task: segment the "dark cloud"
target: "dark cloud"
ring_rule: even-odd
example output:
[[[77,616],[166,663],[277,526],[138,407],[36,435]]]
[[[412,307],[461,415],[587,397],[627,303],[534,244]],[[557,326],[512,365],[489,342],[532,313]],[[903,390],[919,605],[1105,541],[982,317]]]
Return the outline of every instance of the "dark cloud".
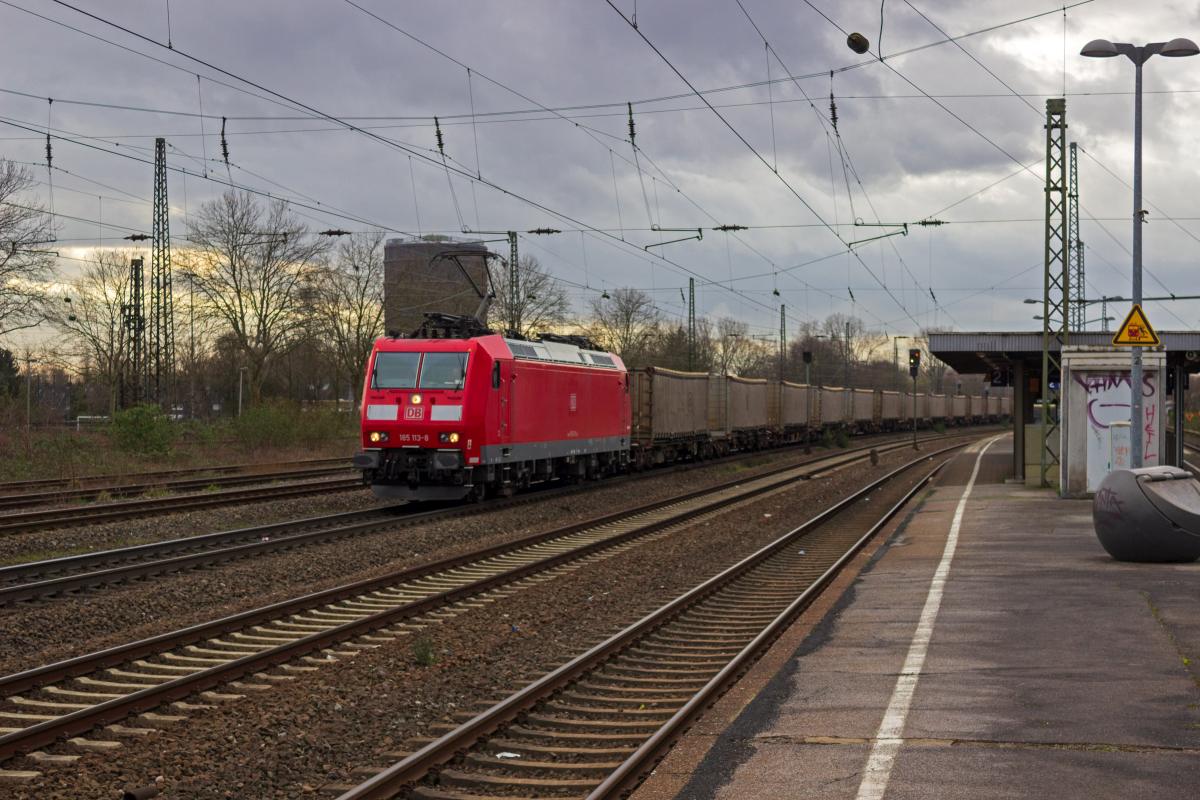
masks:
[[[623,107],[609,105],[529,122],[482,115],[474,126],[461,117],[472,108],[466,70],[342,2],[172,3],[171,36],[175,47],[332,114],[413,118],[358,122],[427,155],[436,144],[429,116],[442,116],[447,153],[467,171],[478,171],[499,185],[629,240],[630,244],[567,233],[527,244],[555,275],[576,283],[642,286],[675,314],[687,274],[640,250],[660,236],[637,228],[711,226],[716,221],[758,225],[815,225],[819,220],[695,97],[635,106],[643,179],[633,168]],[[1032,110],[953,45],[930,48],[889,62],[927,93],[1000,95],[941,100],[962,122],[924,97],[906,81],[876,63],[828,77],[827,70],[863,60],[845,48],[845,35],[802,2],[743,0],[778,54],[794,73],[816,75],[799,83],[825,117],[834,91],[843,143],[863,184],[844,174],[832,141],[795,84],[755,87],[707,96],[739,131],[848,242],[880,230],[847,228],[853,216],[874,220],[864,189],[885,221],[913,221],[954,203],[1043,155],[1044,96],[1062,91],[1063,21],[1061,13],[964,40],[962,45],[1029,100]],[[44,96],[197,112],[197,72],[205,112],[230,118],[226,126],[234,181],[348,211],[406,232],[420,230],[457,231],[461,223],[486,230],[570,225],[501,193],[454,178],[457,211],[443,169],[418,159],[398,150],[316,120],[233,119],[298,115],[252,88],[43,0],[11,2],[183,67],[176,70],[0,5],[6,45],[0,57],[0,87]],[[614,104],[688,92],[680,78],[604,3],[523,2],[359,3],[472,68],[473,109],[479,114],[531,107],[529,102],[479,76],[488,75],[547,106]],[[860,256],[921,324],[1031,328],[1022,297],[1038,292],[1040,269],[983,293],[1040,261],[1041,223],[957,223],[863,246]],[[772,289],[779,287],[793,319],[849,310],[847,285],[857,297],[852,311],[901,333],[914,325],[859,263],[843,256],[780,277],[768,273],[838,250],[836,238],[819,226],[754,230],[737,239],[714,233],[658,251],[704,276],[745,290],[751,301],[710,286],[701,291],[704,313],[734,313],[767,330],[777,323]],[[1093,94],[1069,99],[1070,132],[1097,160],[1080,163],[1083,204],[1100,222],[1084,221],[1092,290],[1113,294],[1127,289],[1130,192],[1102,166],[1126,181],[1130,172],[1131,97]],[[768,70],[765,47],[735,2],[639,3],[638,27],[695,86],[709,88],[762,81]],[[55,210],[105,222],[106,244],[115,244],[125,227],[149,228],[149,207],[85,178],[149,199],[150,167],[62,142],[55,144],[55,164],[74,173],[55,175]],[[1074,55],[1085,39],[1119,30],[1149,38],[1200,32],[1196,2],[1137,9],[1102,0],[1067,13],[1067,85],[1071,92],[1125,92],[1133,84],[1130,64],[1088,61]],[[175,116],[74,106],[54,103],[53,127],[120,143],[119,151],[148,158],[154,135],[168,136],[174,164],[196,170],[204,156],[219,160],[218,121]],[[1147,97],[1146,193],[1167,214],[1194,217],[1192,139],[1196,94],[1152,94]],[[948,220],[1039,219],[1043,193],[1038,176],[1019,175],[944,214]],[[1176,291],[1185,289],[1200,227],[1188,220],[1174,225],[1153,212],[1146,245],[1147,265]],[[953,35],[1051,9],[1037,0],[1002,3],[913,0],[913,4]],[[885,2],[884,51],[890,53],[936,41],[940,35],[903,0]],[[165,42],[166,3],[109,0],[87,6],[96,14]],[[841,26],[878,40],[879,4],[873,0],[815,2]],[[1192,63],[1157,60],[1147,67],[1147,91],[1199,87]],[[184,214],[222,187],[172,175],[173,230],[183,232]],[[44,141],[36,135],[0,125],[0,154],[26,162],[44,161]],[[47,102],[4,95],[1,116],[45,127]],[[94,223],[63,222],[63,239],[97,237]],[[315,227],[356,225],[308,211]],[[1192,324],[1196,307],[1171,309]],[[1160,308],[1159,326],[1181,326]],[[205,168],[224,178],[225,166],[210,161]],[[930,286],[946,309],[933,309]]]

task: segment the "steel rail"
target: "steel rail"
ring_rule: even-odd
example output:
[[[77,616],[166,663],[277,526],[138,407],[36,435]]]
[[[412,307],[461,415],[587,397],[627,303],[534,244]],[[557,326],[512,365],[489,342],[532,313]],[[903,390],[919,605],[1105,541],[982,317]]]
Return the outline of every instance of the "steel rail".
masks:
[[[430,576],[536,545],[607,526],[726,491],[727,496],[694,505],[582,545],[506,570],[255,653],[103,702],[0,736],[0,761],[223,683],[292,660],[300,656],[425,613],[646,536],[700,516],[866,458],[868,453],[840,453],[790,468],[792,476],[775,474],[734,481],[662,500],[458,556],[318,592],[0,678],[0,691],[10,698],[15,693],[83,675],[271,621]],[[749,482],[758,486],[737,491]],[[910,443],[895,443],[897,449]]]
[[[44,529],[72,527],[207,507],[262,501],[364,488],[360,478],[349,478],[311,481],[288,484],[141,500],[128,500],[76,508],[40,510],[0,515],[0,536],[9,535]]]
[[[930,459],[970,444],[962,443],[931,452],[892,471],[830,507],[720,573],[712,577],[575,658],[513,694],[353,788],[339,795],[337,800],[387,800],[415,787],[418,782],[530,711],[557,692],[573,684],[608,661],[776,555],[803,536],[838,515],[887,482]],[[793,620],[847,563],[949,460],[945,461],[923,476],[812,584],[799,595],[711,680],[607,777],[588,799],[610,798],[629,787],[670,744],[682,729],[737,677],[747,664]]]
[[[124,481],[132,480],[169,478],[175,476],[212,474],[217,475],[260,469],[273,469],[281,467],[299,467],[325,465],[350,462],[348,457],[333,457],[270,462],[220,465],[185,468],[173,470],[107,474],[57,478],[32,479],[4,482],[0,482],[0,494],[6,495],[12,492],[27,489],[39,489],[54,486],[71,486],[97,482],[107,482],[117,486]]]
[[[170,572],[217,564],[283,549],[369,533],[391,527],[407,526],[438,519],[503,509],[519,504],[544,500],[584,490],[576,485],[523,494],[513,498],[493,499],[481,505],[471,505],[404,513],[396,506],[341,513],[112,549],[14,565],[0,568],[0,589],[0,606]],[[855,448],[842,454],[910,445],[906,439]],[[827,456],[819,456],[758,474],[764,476],[816,462]]]
[[[110,497],[127,497],[155,490],[162,490],[171,492],[262,483],[264,484],[282,480],[302,480],[350,473],[351,468],[348,463],[344,465],[293,470],[196,478],[51,491],[0,496],[0,509],[16,508],[79,500],[90,500],[107,493]]]

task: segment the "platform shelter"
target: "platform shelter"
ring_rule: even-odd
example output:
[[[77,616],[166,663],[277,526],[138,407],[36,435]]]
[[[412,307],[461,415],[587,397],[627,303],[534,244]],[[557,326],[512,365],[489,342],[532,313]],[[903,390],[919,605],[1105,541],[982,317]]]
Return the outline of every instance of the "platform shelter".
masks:
[[[1059,354],[1067,374],[1059,408],[1050,409],[1059,418],[1059,440],[1050,442],[1060,461],[1056,484],[1063,496],[1087,496],[1107,471],[1112,451],[1112,422],[1129,421],[1130,389],[1129,349],[1111,346],[1112,332],[1077,332],[1071,334],[1066,348]],[[1039,482],[1038,422],[1036,402],[1041,398],[1042,332],[1025,332],[957,332],[928,334],[931,354],[962,374],[982,374],[990,377],[994,386],[1013,386],[1013,480],[1035,485]],[[1183,427],[1169,424],[1173,409],[1182,408],[1188,373],[1200,371],[1200,332],[1160,331],[1161,346],[1143,349],[1145,368],[1143,434],[1147,464],[1182,464]],[[1062,382],[1062,376],[1052,376],[1052,389]],[[1056,342],[1052,342],[1053,352],[1060,352]]]

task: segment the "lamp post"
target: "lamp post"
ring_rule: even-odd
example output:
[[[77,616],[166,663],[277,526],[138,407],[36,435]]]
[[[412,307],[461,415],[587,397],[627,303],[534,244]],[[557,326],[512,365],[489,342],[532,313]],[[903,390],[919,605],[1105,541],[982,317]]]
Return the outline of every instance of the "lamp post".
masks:
[[[1142,303],[1142,240],[1141,225],[1145,221],[1142,207],[1142,65],[1153,56],[1182,57],[1198,55],[1200,50],[1194,42],[1186,38],[1177,38],[1167,42],[1154,42],[1139,46],[1128,43],[1116,43],[1101,39],[1092,40],[1081,49],[1081,55],[1093,58],[1108,58],[1124,55],[1135,64],[1135,96],[1134,125],[1132,289],[1134,305]],[[1131,437],[1130,466],[1134,469],[1142,468],[1144,461],[1143,447],[1144,425],[1142,387],[1142,352],[1140,346],[1133,346],[1131,354],[1131,425],[1138,432]]]

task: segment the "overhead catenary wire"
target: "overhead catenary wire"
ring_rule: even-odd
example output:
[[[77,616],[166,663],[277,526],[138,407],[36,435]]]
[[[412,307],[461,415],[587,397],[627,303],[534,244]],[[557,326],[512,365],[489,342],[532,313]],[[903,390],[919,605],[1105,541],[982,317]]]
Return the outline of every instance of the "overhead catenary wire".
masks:
[[[460,61],[393,23],[363,8],[352,0],[345,0],[345,2],[358,10],[390,28],[400,33],[411,40],[460,66],[467,66]],[[636,134],[633,123],[632,107],[632,103],[628,103],[626,109],[629,115],[630,131],[630,137],[629,141],[634,154],[634,165],[637,170],[642,185],[643,197],[647,207],[648,216],[650,217],[648,197],[645,190],[644,181],[641,171],[639,153],[644,154],[636,144]],[[548,107],[532,99],[511,87],[501,83],[490,77],[483,76],[488,80],[522,98],[537,105],[544,110],[550,110]],[[743,246],[746,246],[753,252],[768,261],[760,252],[746,244],[740,237],[736,237]],[[688,201],[699,208],[695,201],[688,197]],[[672,183],[672,187],[676,189],[677,193],[682,191]],[[701,96],[701,100],[711,107],[711,105]],[[592,135],[591,129],[584,128],[585,131]],[[654,227],[653,219],[650,226]],[[577,124],[576,127],[584,127]],[[596,138],[593,134],[592,138]]]
[[[259,91],[363,135],[382,144],[408,152],[421,160],[436,164],[437,159],[396,141],[365,130],[358,126],[273,90],[255,81],[236,74],[199,57],[176,48],[171,52],[224,76],[241,82]],[[523,194],[499,185],[485,178],[479,180],[481,184],[539,210],[571,223],[590,227],[570,215],[539,202]],[[165,44],[143,34],[62,0],[50,0],[55,4],[68,9],[106,26],[113,28],[154,46],[165,48]],[[658,261],[697,277],[704,277],[687,266],[659,254]],[[473,180],[477,177],[456,166],[447,169]],[[608,237],[613,242],[624,244],[619,238],[591,228],[596,233]],[[773,308],[750,298],[750,301],[774,312]],[[363,11],[384,22],[379,16]],[[349,0],[349,4],[361,9]]]
[[[826,126],[826,119],[798,80],[792,80],[794,85],[809,106],[825,133],[828,143],[836,141],[840,161],[852,219],[857,224],[858,218],[847,173],[853,173],[867,203],[878,221],[879,216],[872,199],[854,165],[853,161],[837,127],[837,114],[833,88],[834,72],[829,73],[830,89],[830,104],[829,127]],[[769,55],[773,55],[786,75],[793,73],[777,51],[773,48],[760,27],[741,0],[734,0],[743,15],[763,42],[768,51]],[[920,282],[907,263],[894,242],[889,238],[888,243],[902,267],[901,277],[907,271],[915,286],[920,287]],[[834,201],[835,223],[837,215],[836,187],[833,183],[831,162],[831,184]]]
[[[815,209],[794,187],[782,174],[771,168],[770,164],[746,138],[728,120],[701,95],[696,95],[704,101],[722,122],[757,159],[767,167],[818,221],[824,222],[824,218]],[[682,72],[639,30],[634,29],[636,33],[683,82],[695,93],[695,88]],[[914,325],[921,326],[904,305],[892,292],[888,291],[889,296],[910,318]],[[851,249],[855,258],[876,281],[882,283],[861,257]],[[605,1],[628,25],[629,20],[611,0]],[[837,230],[826,223],[825,227],[837,238],[845,244]]]
[[[1065,6],[1057,5],[1050,10],[995,24],[947,39],[932,42],[888,55],[885,59],[891,59],[1031,21],[1060,11],[1064,8],[1071,9],[1094,2],[1096,0],[1080,0]],[[44,15],[32,11],[7,0],[0,0],[0,4],[93,39],[190,75],[192,71],[178,65]],[[243,94],[295,111],[301,110],[277,99],[250,91],[242,87],[209,77],[209,81]],[[538,104],[540,109],[555,113],[567,111],[609,108],[623,108],[627,101],[608,102],[555,107],[545,107]],[[705,95],[736,91],[763,86],[762,80],[701,90]],[[643,106],[692,97],[692,92],[633,100],[635,105]],[[229,115],[229,119],[246,120],[285,120],[322,119],[319,115],[308,114],[303,116],[280,117],[240,116]],[[448,58],[454,59],[360,6],[350,3],[364,13],[408,36],[423,46],[427,46]],[[59,102],[79,102],[84,104],[193,116],[195,112],[148,109],[129,106],[61,100]],[[431,121],[432,114],[414,117],[338,115],[343,119],[360,121],[374,119],[416,119]],[[788,75],[772,79],[774,83],[820,78],[826,76],[828,69],[800,75]],[[876,59],[836,67],[834,72],[843,72],[875,64]],[[487,112],[480,117],[525,113],[529,113],[530,109],[526,110]],[[973,94],[950,94],[943,97],[992,97],[1001,95]],[[887,99],[879,96],[843,96],[843,99]],[[1122,95],[1130,92],[1091,92],[1078,94],[1105,94]],[[443,121],[451,119],[456,115],[441,114]],[[659,113],[653,109],[644,109],[638,113]],[[703,106],[697,106],[694,110],[708,110]],[[1179,91],[1200,92],[1200,89]],[[911,95],[915,99],[926,95]],[[775,102],[793,102],[785,99]],[[1049,95],[1029,95],[1040,97]],[[462,124],[471,124],[469,120]]]
[[[304,203],[294,199],[282,198],[265,191],[222,179],[212,174],[205,175],[177,166],[168,164],[167,169],[173,172],[197,177],[229,188],[247,192],[254,195],[273,200],[281,200],[286,203],[337,218],[346,220],[409,236],[414,236],[410,232],[394,226],[377,223],[359,216],[335,211],[328,206],[320,207]],[[153,166],[153,161],[133,154],[105,148],[100,145],[55,133],[52,137],[58,141],[67,142],[114,156]],[[26,130],[34,130],[27,125],[0,117],[0,123]]]
[[[204,172],[204,176],[207,177],[207,164],[206,139],[204,125],[203,100],[201,82],[201,78],[198,73],[196,76],[198,99],[200,112],[199,117],[199,122],[201,130],[201,143],[204,160],[204,164],[202,168]]]
[[[955,46],[966,55],[977,65],[1014,95],[1018,94],[1016,90],[986,65],[977,57],[969,51],[959,42],[954,42]],[[911,0],[903,0],[907,5],[940,34],[945,35],[945,31],[926,15],[914,6]],[[1150,270],[1144,270],[1152,279],[1162,287],[1164,291],[1169,291],[1165,284]],[[1200,243],[1200,238],[1197,237],[1176,222],[1175,224],[1189,236]],[[1026,99],[1022,98],[1023,101],[1032,111],[1040,116],[1041,112]],[[1085,151],[1085,153],[1091,159],[1102,166],[1111,175],[1116,176],[1099,161]],[[1084,211],[1087,219],[1092,219],[1092,215],[1081,202],[1080,206]],[[1102,229],[1115,241],[1119,241],[1101,224]],[[1168,311],[1174,317],[1182,324],[1186,325],[1183,320],[1176,316],[1174,312]],[[1121,182],[1128,188],[1133,188],[1122,180]],[[1163,215],[1170,221],[1171,217]],[[1036,174],[1029,170],[1032,174]],[[1014,162],[1017,159],[1013,158]]]
[[[53,98],[47,98],[48,104],[45,146],[47,177],[47,181],[49,189],[49,205],[52,213],[54,209],[53,161],[53,152],[51,136]]]
[[[472,119],[474,119],[474,116],[476,115],[472,115]]]
[[[474,114],[472,118],[474,119]],[[411,166],[411,161],[410,163],[410,168]]]
[[[1022,167],[1021,172],[1025,172],[1041,180],[1043,177],[1024,164],[1010,152],[935,98],[927,93],[911,79],[881,58],[880,63],[915,89],[923,94],[957,121],[1015,163]],[[841,32],[846,33],[843,28],[810,0],[803,0],[806,4]],[[956,41],[952,42],[974,60],[978,61]],[[1161,282],[1151,274],[1152,278],[1162,286]],[[991,71],[987,71],[999,80]],[[1007,84],[1001,81],[1008,88]]]

